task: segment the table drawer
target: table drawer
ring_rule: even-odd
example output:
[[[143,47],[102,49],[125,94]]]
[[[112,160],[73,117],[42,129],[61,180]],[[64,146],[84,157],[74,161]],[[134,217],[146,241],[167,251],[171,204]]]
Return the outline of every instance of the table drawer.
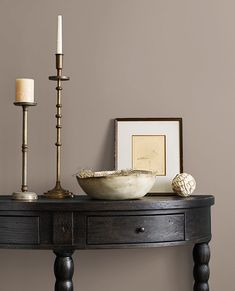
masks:
[[[39,217],[35,216],[0,216],[0,244],[27,244],[31,245],[35,244],[39,244]]]
[[[152,243],[184,240],[184,235],[185,231],[184,226],[184,214],[169,214],[169,215],[123,216],[89,216],[87,219],[87,245],[110,244],[125,244]]]

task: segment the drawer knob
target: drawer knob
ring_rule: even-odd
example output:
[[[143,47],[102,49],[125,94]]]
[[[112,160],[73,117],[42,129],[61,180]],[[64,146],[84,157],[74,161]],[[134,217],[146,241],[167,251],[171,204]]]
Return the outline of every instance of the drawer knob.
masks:
[[[139,233],[144,233],[145,232],[145,228],[144,227],[140,227],[135,230]]]

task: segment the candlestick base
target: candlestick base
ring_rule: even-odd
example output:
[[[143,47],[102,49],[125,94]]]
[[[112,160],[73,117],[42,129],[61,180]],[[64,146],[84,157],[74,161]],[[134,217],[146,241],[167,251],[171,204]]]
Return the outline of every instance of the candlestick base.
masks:
[[[37,200],[38,198],[37,194],[33,192],[27,192],[29,191],[24,192],[20,192],[21,191],[17,192],[14,192],[12,195],[12,199],[15,200],[31,201]]]
[[[57,182],[55,187],[51,190],[47,191],[49,192],[44,193],[45,197],[52,199],[60,199],[69,198],[73,198],[73,194],[69,191],[62,188],[59,182]]]

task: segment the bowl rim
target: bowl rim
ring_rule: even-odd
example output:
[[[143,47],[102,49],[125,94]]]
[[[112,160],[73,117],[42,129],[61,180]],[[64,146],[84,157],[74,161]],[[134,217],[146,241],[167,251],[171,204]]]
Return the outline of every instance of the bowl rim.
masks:
[[[112,171],[97,171],[93,172],[94,176],[85,176],[83,177],[79,176],[79,172],[77,175],[76,173],[76,178],[80,180],[89,179],[99,179],[103,178],[108,179],[116,177],[115,178],[120,177],[118,178],[127,177],[132,177],[145,176],[149,176],[156,177],[156,173],[152,171],[144,170],[114,170]]]

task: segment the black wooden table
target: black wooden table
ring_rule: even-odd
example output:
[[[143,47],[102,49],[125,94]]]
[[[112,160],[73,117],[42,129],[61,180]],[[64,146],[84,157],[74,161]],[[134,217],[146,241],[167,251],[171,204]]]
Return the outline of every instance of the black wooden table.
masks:
[[[55,291],[73,291],[72,277],[74,269],[72,257],[74,250],[79,249],[135,248],[142,247],[146,248],[153,247],[182,245],[190,243],[194,244],[193,252],[194,264],[194,291],[208,291],[209,267],[210,252],[208,244],[211,238],[211,218],[210,209],[214,202],[214,197],[206,195],[197,195],[187,198],[182,198],[175,196],[148,196],[140,200],[120,201],[102,201],[92,200],[85,196],[75,196],[75,198],[63,200],[50,200],[42,198],[35,202],[21,202],[11,200],[11,196],[0,196],[0,249],[52,249],[56,256],[54,271],[56,279]]]

